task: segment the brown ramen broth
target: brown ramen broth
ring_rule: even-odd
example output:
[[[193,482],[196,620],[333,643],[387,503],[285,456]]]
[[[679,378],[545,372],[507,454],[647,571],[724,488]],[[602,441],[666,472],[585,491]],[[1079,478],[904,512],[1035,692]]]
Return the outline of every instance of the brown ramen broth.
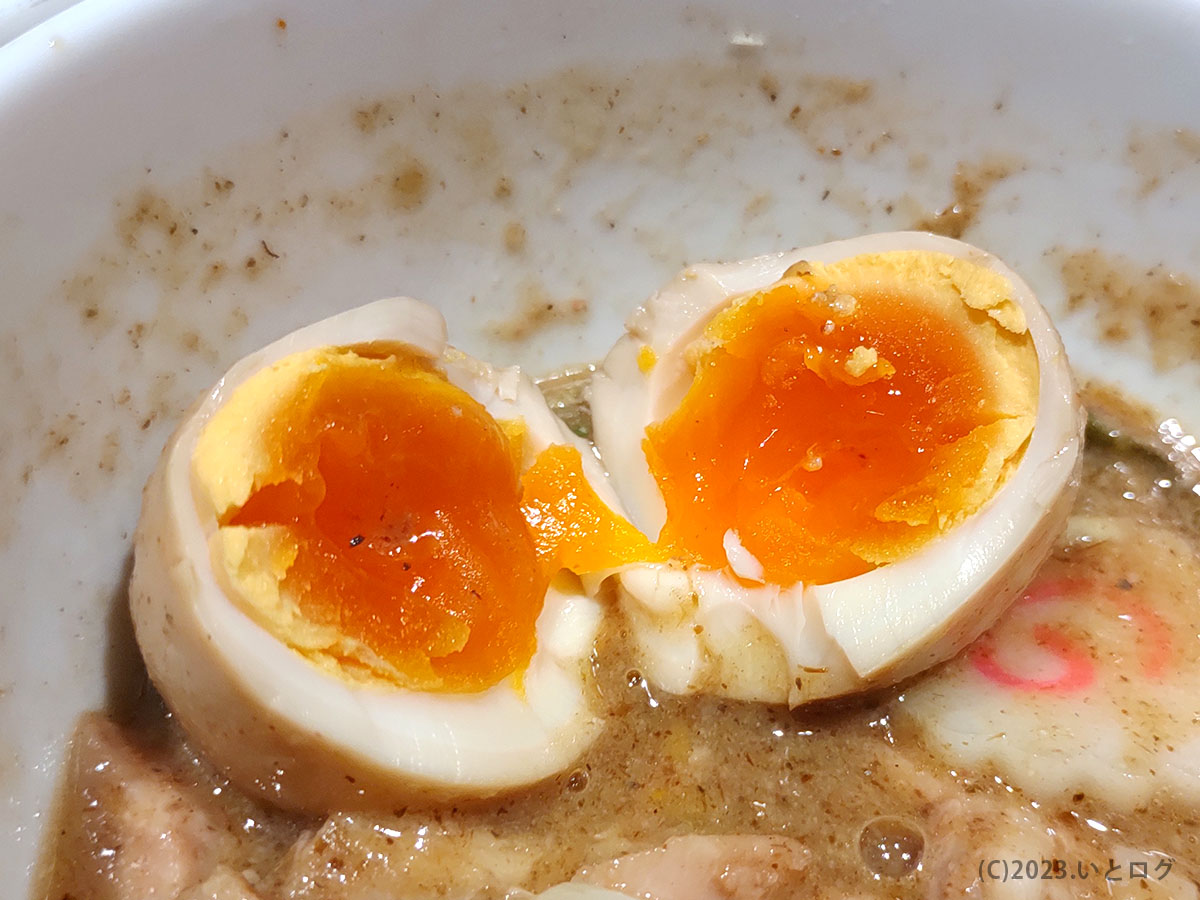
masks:
[[[789,835],[812,853],[807,867],[787,878],[725,885],[735,897],[1194,896],[1199,867],[1200,774],[1186,760],[1200,742],[1200,539],[1200,500],[1183,474],[1134,436],[1145,425],[1093,408],[1106,422],[1089,427],[1080,493],[1070,529],[1030,591],[1042,598],[1017,604],[989,637],[948,664],[884,694],[803,710],[660,693],[629,666],[622,624],[610,617],[593,656],[597,693],[608,727],[573,769],[515,795],[476,804],[333,815],[321,822],[268,809],[246,798],[196,755],[150,688],[135,715],[116,725],[97,715],[81,722],[46,854],[41,895],[49,900],[148,897],[146,885],[192,897],[321,898],[507,897],[515,889],[539,891],[588,868],[684,834]],[[586,432],[577,377],[543,383],[551,404]],[[969,713],[991,731],[969,747],[959,695],[971,698]],[[1088,623],[1106,604],[1113,605],[1113,630]],[[1042,755],[1038,728],[1044,728],[1056,750]],[[1063,671],[1092,673],[1086,685],[1064,678]],[[1196,707],[1172,710],[1173,697]]]

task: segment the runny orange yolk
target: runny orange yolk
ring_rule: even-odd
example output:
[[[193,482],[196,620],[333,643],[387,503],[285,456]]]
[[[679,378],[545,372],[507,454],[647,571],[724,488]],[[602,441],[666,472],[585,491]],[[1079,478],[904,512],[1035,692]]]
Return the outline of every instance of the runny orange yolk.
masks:
[[[614,514],[599,497],[583,475],[579,450],[565,445],[553,445],[541,453],[523,479],[524,487],[523,507],[526,517],[534,531],[538,553],[544,559],[551,560],[554,569],[564,568],[579,573],[592,573],[631,563],[660,561],[665,557],[629,521]]]
[[[284,479],[259,488],[220,524],[286,527],[298,550],[281,586],[311,624],[333,627],[374,654],[407,688],[477,692],[526,667],[536,647],[535,625],[551,579],[560,569],[612,565],[643,549],[646,540],[602,503],[584,478],[577,449],[557,445],[544,452],[521,482],[522,430],[503,426],[465,392],[417,359],[389,357],[351,368],[328,365],[308,376],[294,401],[274,417],[262,438]]]
[[[818,291],[803,280],[786,280],[726,310],[709,324],[703,349],[695,360],[695,379],[674,413],[647,429],[644,449],[668,511],[658,543],[677,557],[716,568],[726,565],[725,535],[729,528],[762,565],[764,581],[777,584],[826,583],[851,577],[905,555],[938,532],[939,522],[954,516],[957,486],[969,485],[985,465],[989,429],[997,417],[991,382],[961,324],[943,319],[906,290],[873,286],[849,296]]]

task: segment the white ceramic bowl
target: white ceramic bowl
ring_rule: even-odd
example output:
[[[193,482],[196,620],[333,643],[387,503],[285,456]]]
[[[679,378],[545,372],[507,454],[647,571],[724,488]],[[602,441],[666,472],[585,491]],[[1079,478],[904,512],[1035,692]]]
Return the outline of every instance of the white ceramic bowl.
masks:
[[[446,312],[455,342],[472,353],[541,370],[597,358],[615,337],[626,311],[688,260],[731,259],[876,230],[909,227],[953,203],[956,166],[981,195],[959,192],[964,238],[999,255],[1025,276],[1058,319],[1078,372],[1119,385],[1194,432],[1200,424],[1196,333],[1179,312],[1156,351],[1142,332],[1141,294],[1105,321],[1130,329],[1130,341],[1103,341],[1093,302],[1068,312],[1061,260],[1087,250],[1093,275],[1119,255],[1114,274],[1154,268],[1200,280],[1200,104],[1200,4],[1192,0],[1005,2],[611,2],[556,4],[525,1],[378,3],[86,0],[0,49],[0,429],[0,585],[0,867],[12,896],[25,896],[68,730],[79,711],[121,701],[138,673],[122,599],[140,487],[184,405],[243,353],[303,323],[378,297],[403,293],[433,301]],[[550,304],[557,316],[539,328],[511,315]],[[1157,368],[1154,354],[1174,350],[1185,361]],[[1200,299],[1184,285],[1177,293],[1195,316]],[[1167,275],[1134,281],[1163,287]]]

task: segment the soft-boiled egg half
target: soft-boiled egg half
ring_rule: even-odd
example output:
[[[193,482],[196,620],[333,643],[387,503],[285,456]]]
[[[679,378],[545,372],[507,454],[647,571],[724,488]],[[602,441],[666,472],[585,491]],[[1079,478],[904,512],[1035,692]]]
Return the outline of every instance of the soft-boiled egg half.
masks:
[[[168,445],[146,489],[136,541],[131,603],[136,632],[152,678],[191,737],[237,784],[286,807],[316,811],[387,803],[394,798],[484,796],[536,781],[567,767],[598,733],[588,663],[602,612],[577,577],[643,555],[648,542],[621,514],[594,455],[550,411],[534,383],[517,369],[495,369],[448,346],[441,314],[411,299],[379,301],[302,329],[239,362],[197,403]]]
[[[731,263],[691,266],[639,308],[594,378],[591,400],[594,441],[633,523],[656,545],[643,561],[618,571],[618,593],[644,676],[669,691],[798,704],[898,681],[952,655],[988,627],[1026,584],[1065,524],[1076,484],[1084,418],[1058,334],[1029,287],[998,259],[970,245],[925,233],[890,232]]]

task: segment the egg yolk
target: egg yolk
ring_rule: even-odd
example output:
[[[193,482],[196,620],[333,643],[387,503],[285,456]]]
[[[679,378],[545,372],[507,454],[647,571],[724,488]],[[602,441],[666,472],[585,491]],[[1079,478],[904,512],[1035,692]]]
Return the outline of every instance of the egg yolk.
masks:
[[[762,565],[764,581],[783,585],[831,582],[851,577],[905,556],[970,511],[982,483],[988,496],[1028,435],[1031,424],[1013,430],[983,346],[970,329],[987,329],[991,340],[1014,343],[1027,365],[1037,367],[1028,335],[1008,335],[984,311],[962,307],[961,316],[944,316],[923,300],[920,288],[868,277],[850,293],[797,276],[741,300],[714,318],[693,350],[694,379],[676,410],[647,429],[644,450],[665,502],[667,516],[658,542],[673,555],[717,569],[725,565],[728,530]]]
[[[533,465],[524,475],[523,509],[527,520],[534,531],[538,555],[554,569],[564,568],[579,573],[593,573],[632,563],[662,561],[664,554],[627,520],[618,516],[601,500],[583,474],[581,457],[577,448],[564,445],[553,445],[541,453]]]
[[[219,517],[222,528],[282,531],[287,548],[279,591],[294,603],[301,626],[273,621],[263,623],[285,641],[295,637],[297,628],[337,633],[339,667],[358,667],[414,690],[479,691],[526,667],[536,647],[536,623],[552,578],[563,568],[582,573],[644,556],[649,541],[601,501],[585,478],[577,449],[555,444],[543,451],[522,477],[524,431],[518,422],[499,422],[480,404],[421,359],[403,354],[376,358],[338,350],[307,361],[290,397],[273,411],[255,441],[270,470],[257,473],[249,496]],[[231,402],[230,416],[243,414]]]
[[[364,645],[419,686],[464,690],[495,682],[532,656],[535,624],[548,582],[520,508],[520,482],[507,435],[479,403],[432,371],[391,359],[367,366],[329,366],[308,378],[298,398],[277,416],[263,441],[288,478],[257,490],[225,524],[238,526],[287,525],[299,549],[282,585],[309,622],[334,626],[343,635]]]

